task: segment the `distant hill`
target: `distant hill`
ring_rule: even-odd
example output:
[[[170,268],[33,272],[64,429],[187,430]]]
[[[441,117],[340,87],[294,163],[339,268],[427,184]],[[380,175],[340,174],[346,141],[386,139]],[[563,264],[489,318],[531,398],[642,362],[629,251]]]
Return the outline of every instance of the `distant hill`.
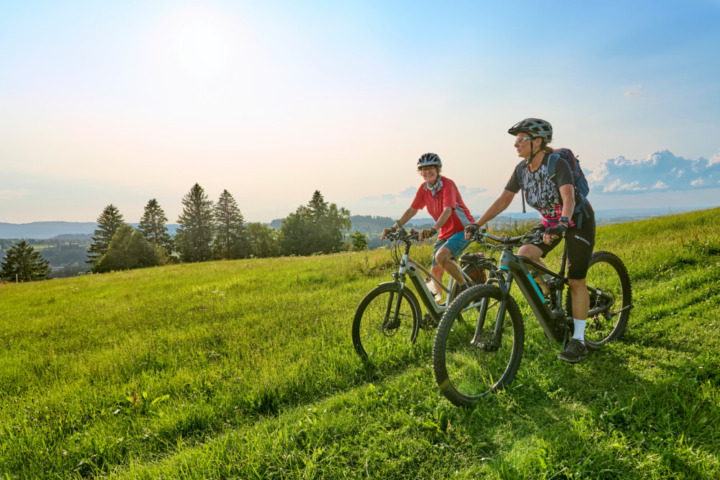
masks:
[[[0,223],[0,238],[24,238],[43,239],[52,238],[58,235],[67,234],[92,234],[97,225],[95,222],[75,222],[50,221],[46,222],[37,222],[21,224]]]
[[[21,224],[4,223],[0,222],[0,238],[9,239],[47,239],[59,237],[62,239],[79,236],[92,235],[97,227],[97,222],[75,222],[49,221],[47,222],[36,222]],[[175,224],[167,224],[169,234],[173,236],[179,225]],[[138,223],[130,223],[131,226],[137,227]]]
[[[47,222],[35,222],[22,224],[4,223],[0,222],[0,239],[48,239],[68,235],[92,235],[97,226],[96,222],[77,222],[49,221]],[[646,218],[663,216],[695,210],[700,210],[705,208],[640,208],[632,209],[596,210],[597,223],[601,225],[639,220]],[[358,230],[362,233],[372,234],[379,233],[385,228],[393,224],[396,219],[389,217],[354,215],[350,217],[352,223],[351,232]],[[516,219],[535,219],[540,217],[534,210],[527,213],[505,213],[495,220],[502,222],[512,221]],[[433,221],[423,210],[422,215],[412,219],[409,224],[416,228],[432,225]],[[280,228],[284,219],[276,219],[267,224],[276,229]],[[180,225],[174,224],[167,224],[169,234],[173,236]],[[138,223],[129,223],[136,228]],[[475,213],[476,219],[480,215]]]

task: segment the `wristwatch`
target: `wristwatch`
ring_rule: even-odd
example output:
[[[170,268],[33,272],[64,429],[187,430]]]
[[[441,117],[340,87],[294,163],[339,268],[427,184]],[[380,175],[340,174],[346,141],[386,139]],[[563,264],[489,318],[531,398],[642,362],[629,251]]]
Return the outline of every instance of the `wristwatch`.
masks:
[[[564,216],[559,218],[558,223],[567,223],[569,226],[570,222],[568,218],[569,217],[564,217]]]

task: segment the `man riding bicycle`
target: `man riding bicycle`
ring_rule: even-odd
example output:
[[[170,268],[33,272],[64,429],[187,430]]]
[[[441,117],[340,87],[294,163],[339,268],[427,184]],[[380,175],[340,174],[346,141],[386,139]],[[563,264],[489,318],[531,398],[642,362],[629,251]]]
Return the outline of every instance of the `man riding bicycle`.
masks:
[[[543,264],[541,260],[565,237],[569,265],[568,281],[572,299],[572,308],[574,320],[574,335],[557,358],[570,363],[580,362],[587,357],[584,334],[589,307],[589,297],[585,280],[595,241],[595,218],[591,206],[582,199],[575,188],[572,173],[568,164],[557,160],[553,176],[548,168],[549,155],[554,151],[547,145],[551,142],[553,132],[551,124],[543,119],[528,118],[519,122],[507,131],[515,137],[515,147],[519,156],[525,159],[523,166],[515,169],[503,192],[477,222],[466,227],[466,238],[471,238],[479,228],[505,210],[519,191],[524,189],[524,201],[541,212],[542,222],[532,231],[543,232],[542,239],[528,242],[519,249],[518,254]],[[581,210],[575,205],[583,205]]]
[[[454,261],[471,242],[465,239],[464,227],[475,221],[465,205],[455,184],[451,179],[440,175],[442,164],[440,157],[434,153],[426,153],[420,157],[417,163],[417,168],[424,181],[418,189],[411,205],[400,218],[399,222],[401,226],[406,224],[420,209],[425,208],[435,221],[431,228],[422,230],[418,236],[419,241],[439,234],[434,251],[431,272],[434,277],[441,280],[446,270],[457,283],[461,292],[468,287],[460,269]],[[387,233],[396,229],[398,225],[383,230],[382,239],[386,237]],[[441,291],[441,287],[435,284],[436,291]]]

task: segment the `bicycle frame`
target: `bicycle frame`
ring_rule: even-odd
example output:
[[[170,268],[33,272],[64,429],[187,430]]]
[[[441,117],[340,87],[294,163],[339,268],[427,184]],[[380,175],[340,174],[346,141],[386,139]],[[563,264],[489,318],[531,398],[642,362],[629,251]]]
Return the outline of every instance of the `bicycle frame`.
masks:
[[[513,281],[515,281],[541,326],[550,340],[559,343],[564,342],[566,332],[557,328],[558,321],[565,318],[564,311],[561,310],[559,315],[548,308],[547,301],[534,279],[527,265],[543,273],[548,274],[561,281],[562,284],[567,284],[567,280],[561,275],[550,270],[546,267],[526,257],[512,254],[512,246],[506,246],[500,258],[499,269],[505,274],[496,276],[504,299],[510,295],[510,291]],[[501,308],[500,312],[504,314],[504,308]]]
[[[422,303],[430,314],[438,321],[451,302],[450,296],[455,282],[452,276],[449,275],[449,280],[447,286],[443,285],[442,281],[433,276],[430,271],[409,256],[409,252],[411,245],[410,241],[406,239],[404,253],[400,259],[398,271],[392,273],[393,283],[399,283],[401,289],[405,288],[406,276],[409,277],[411,282],[421,298]],[[434,300],[433,295],[428,288],[425,281],[425,277],[429,277],[433,281],[442,288],[442,289],[448,296],[447,300],[442,304],[437,304]],[[395,313],[399,311],[402,296],[400,294],[396,300]],[[461,271],[467,282],[471,282],[471,280],[461,269]],[[388,305],[387,313],[390,312],[391,305]]]
[[[545,266],[526,257],[513,254],[512,249],[518,245],[504,243],[503,252],[500,258],[499,269],[492,279],[498,283],[503,295],[503,300],[509,296],[512,282],[516,281],[518,286],[538,321],[550,340],[560,343],[566,341],[569,333],[567,322],[571,320],[565,316],[565,311],[562,304],[562,295],[565,285],[568,285],[568,280],[564,275],[566,264],[566,252],[563,253],[561,265],[559,272],[554,272]],[[551,300],[555,302],[555,309],[551,309],[530,271],[531,269],[553,277],[551,292],[557,296]],[[588,291],[598,297],[612,300],[606,293],[592,286],[587,285]],[[608,307],[598,307],[587,312],[589,317],[599,314],[605,314]],[[504,239],[483,233],[481,236],[500,241]],[[504,314],[504,305],[501,305],[500,312]],[[478,332],[482,329],[482,325],[477,325]],[[623,309],[632,307],[628,306]]]

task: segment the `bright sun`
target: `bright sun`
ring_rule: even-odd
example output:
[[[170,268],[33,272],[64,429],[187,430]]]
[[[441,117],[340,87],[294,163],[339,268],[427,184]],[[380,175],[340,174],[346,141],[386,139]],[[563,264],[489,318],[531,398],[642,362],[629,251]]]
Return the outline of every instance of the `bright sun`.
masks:
[[[192,75],[205,78],[215,77],[221,74],[227,69],[232,57],[232,46],[237,40],[230,25],[220,12],[211,9],[201,4],[188,4],[175,12],[170,18],[165,30],[165,37],[169,44],[173,56],[183,70]]]
[[[183,67],[192,73],[202,76],[212,77],[222,73],[229,59],[229,48],[221,33],[214,29],[208,24],[196,22],[188,25],[180,32],[174,42],[175,52],[178,59]]]

